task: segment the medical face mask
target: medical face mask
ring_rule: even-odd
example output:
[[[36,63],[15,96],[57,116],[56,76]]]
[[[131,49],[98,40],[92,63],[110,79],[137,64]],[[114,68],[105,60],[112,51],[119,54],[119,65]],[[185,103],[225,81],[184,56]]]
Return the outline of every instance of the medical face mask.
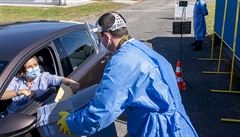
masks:
[[[98,33],[105,32],[114,31],[121,28],[126,27],[126,24],[124,19],[118,14],[113,12],[114,13],[110,13],[114,16],[115,19],[113,25],[111,26],[107,29],[103,29],[102,26],[101,27],[98,22],[97,20],[95,27],[90,31]],[[104,45],[105,49],[106,49],[111,52],[115,52],[113,51],[112,51],[110,43],[111,43],[110,39],[108,39],[107,44],[106,46],[104,42]],[[101,38],[101,42],[103,43],[103,41]]]
[[[39,66],[35,66],[37,67],[30,68],[26,70],[26,74],[25,74],[27,78],[32,79],[36,78],[40,73],[40,69]]]

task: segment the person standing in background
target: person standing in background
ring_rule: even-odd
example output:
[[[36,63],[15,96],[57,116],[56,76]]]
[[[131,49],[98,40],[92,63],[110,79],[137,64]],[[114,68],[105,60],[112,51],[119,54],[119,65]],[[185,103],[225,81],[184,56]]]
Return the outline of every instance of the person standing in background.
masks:
[[[208,14],[207,6],[204,0],[196,0],[196,2],[194,6],[193,15],[193,20],[194,24],[193,24],[195,40],[191,45],[195,46],[193,50],[201,50],[202,48],[202,44],[206,36],[206,25],[205,16],[209,15]]]

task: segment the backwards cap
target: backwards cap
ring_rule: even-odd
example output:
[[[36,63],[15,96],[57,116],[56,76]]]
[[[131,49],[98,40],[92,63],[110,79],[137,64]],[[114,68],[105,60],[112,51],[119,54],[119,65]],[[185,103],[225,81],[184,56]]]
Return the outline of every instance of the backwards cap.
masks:
[[[98,23],[97,21],[96,24],[96,28],[93,29],[94,33],[95,32],[110,31],[108,30],[114,31],[120,28],[125,27],[126,27],[126,24],[124,20],[119,14],[115,13],[110,13],[114,16],[115,20],[112,26],[111,26],[107,29],[103,30],[103,29]]]

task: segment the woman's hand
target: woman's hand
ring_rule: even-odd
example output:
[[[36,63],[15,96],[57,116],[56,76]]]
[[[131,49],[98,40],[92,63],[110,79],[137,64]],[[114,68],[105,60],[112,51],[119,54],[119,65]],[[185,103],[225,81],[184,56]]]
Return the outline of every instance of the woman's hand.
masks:
[[[68,86],[72,89],[75,94],[76,92],[80,87],[80,84],[73,80],[68,78],[64,78],[63,80],[63,84],[67,85]]]
[[[22,89],[19,91],[20,95],[30,96],[32,94],[30,90],[28,89]]]
[[[78,89],[79,91],[80,85],[79,83],[78,83],[72,83],[71,82],[70,87],[73,91],[75,94]]]
[[[1,100],[5,100],[12,99],[14,97],[18,96],[23,95],[27,96],[32,97],[33,94],[34,96],[35,92],[33,92],[28,89],[21,89],[19,90],[9,90],[5,91],[1,98],[0,99]]]

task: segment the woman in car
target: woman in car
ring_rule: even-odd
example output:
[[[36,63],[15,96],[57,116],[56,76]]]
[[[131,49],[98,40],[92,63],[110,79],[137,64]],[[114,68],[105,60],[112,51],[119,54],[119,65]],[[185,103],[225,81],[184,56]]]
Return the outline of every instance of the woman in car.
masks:
[[[73,80],[68,78],[62,77],[55,75],[53,75],[47,72],[41,72],[38,62],[38,59],[34,56],[28,60],[13,79],[4,93],[1,99],[1,100],[12,99],[12,103],[7,107],[7,113],[13,113],[18,111],[27,106],[31,101],[31,99],[43,95],[50,86],[60,86],[62,83],[66,85],[71,87],[73,90],[77,90],[78,87],[79,89],[79,84]]]

